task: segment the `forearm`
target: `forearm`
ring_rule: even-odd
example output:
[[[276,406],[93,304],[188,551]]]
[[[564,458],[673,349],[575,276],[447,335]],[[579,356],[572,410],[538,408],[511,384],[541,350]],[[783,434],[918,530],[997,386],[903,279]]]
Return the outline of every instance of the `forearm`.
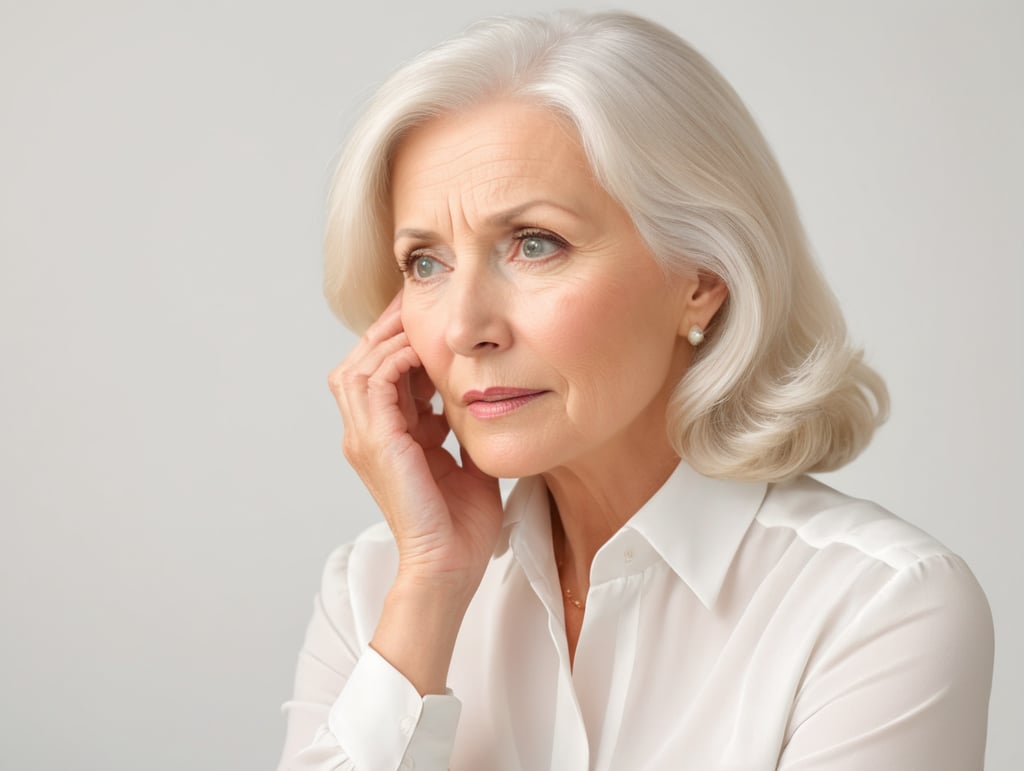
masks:
[[[448,673],[457,635],[473,591],[424,581],[400,580],[393,585],[385,600],[377,627],[370,643],[372,648],[407,678],[421,695],[445,693]]]
[[[425,771],[448,768],[461,705],[453,695],[424,695],[377,651],[368,648],[358,631],[374,618],[372,608],[357,616],[350,601],[351,595],[377,594],[375,586],[387,586],[394,561],[393,546],[372,534],[334,551],[328,561],[298,664],[293,697],[284,705],[288,720],[287,735],[279,767],[280,771],[325,771],[329,769],[384,769],[394,771],[408,762]],[[428,645],[430,636],[406,628],[406,636]],[[353,562],[377,569],[377,573],[352,569]],[[410,617],[407,622],[396,616],[395,625],[421,623]],[[420,604],[402,603],[425,608],[426,599]],[[381,583],[374,584],[374,575],[379,575]],[[405,593],[405,599],[412,600],[414,595]],[[386,620],[392,614],[380,613]]]

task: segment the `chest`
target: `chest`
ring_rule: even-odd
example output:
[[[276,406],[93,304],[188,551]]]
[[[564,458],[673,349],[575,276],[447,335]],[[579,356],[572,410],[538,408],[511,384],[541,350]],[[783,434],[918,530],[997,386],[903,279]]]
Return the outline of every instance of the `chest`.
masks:
[[[676,577],[654,570],[591,587],[584,614],[556,605],[554,596],[547,604],[524,577],[508,577],[489,603],[474,603],[463,624],[448,683],[463,704],[452,769],[599,771],[615,769],[774,769],[786,731],[791,698],[802,667],[752,656],[761,634],[709,613]]]

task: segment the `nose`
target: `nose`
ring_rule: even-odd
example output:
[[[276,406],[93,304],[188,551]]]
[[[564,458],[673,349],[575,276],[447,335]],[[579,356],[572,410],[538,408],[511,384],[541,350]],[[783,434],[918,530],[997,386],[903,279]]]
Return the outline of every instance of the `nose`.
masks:
[[[506,349],[511,344],[511,333],[507,311],[509,303],[508,290],[501,278],[485,265],[473,265],[456,269],[446,289],[445,303],[447,311],[446,342],[451,352],[463,356],[477,356]]]

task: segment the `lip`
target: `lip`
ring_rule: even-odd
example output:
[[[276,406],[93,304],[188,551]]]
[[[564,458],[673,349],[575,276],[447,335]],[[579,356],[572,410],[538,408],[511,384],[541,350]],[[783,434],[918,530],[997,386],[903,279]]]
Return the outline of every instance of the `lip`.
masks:
[[[530,389],[507,387],[491,387],[482,391],[478,390],[471,390],[466,392],[462,397],[464,405],[468,405],[474,402],[486,402],[490,403],[533,395],[538,395],[544,392],[544,389]]]
[[[493,387],[482,390],[469,390],[461,397],[469,412],[475,417],[485,419],[501,417],[517,410],[548,392],[543,389],[528,389],[505,387]]]

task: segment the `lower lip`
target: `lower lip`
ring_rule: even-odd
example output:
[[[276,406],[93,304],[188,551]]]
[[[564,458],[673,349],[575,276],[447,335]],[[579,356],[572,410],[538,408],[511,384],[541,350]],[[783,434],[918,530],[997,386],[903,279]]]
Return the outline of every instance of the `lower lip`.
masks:
[[[537,392],[491,402],[485,401],[475,401],[467,405],[467,410],[475,417],[483,419],[489,419],[502,417],[515,411],[544,395],[547,392]]]

